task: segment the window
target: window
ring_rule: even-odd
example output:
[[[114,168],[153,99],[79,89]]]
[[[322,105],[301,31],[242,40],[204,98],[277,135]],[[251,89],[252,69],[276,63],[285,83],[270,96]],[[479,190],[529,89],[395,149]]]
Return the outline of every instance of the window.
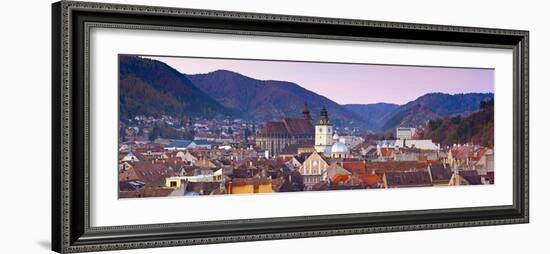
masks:
[[[170,187],[177,187],[177,182],[175,181],[171,181],[170,183]]]

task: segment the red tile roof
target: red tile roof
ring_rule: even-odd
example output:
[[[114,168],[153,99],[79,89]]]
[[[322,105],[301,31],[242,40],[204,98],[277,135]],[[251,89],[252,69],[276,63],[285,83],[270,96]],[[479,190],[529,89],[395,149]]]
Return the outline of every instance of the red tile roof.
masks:
[[[351,172],[365,172],[366,168],[365,163],[364,161],[345,161],[342,163],[342,167],[347,170]]]
[[[336,185],[340,185],[339,184],[347,181],[350,177],[350,175],[334,175],[331,179],[332,184]]]
[[[276,159],[278,163],[285,163],[292,160],[293,158],[293,156],[278,156]]]
[[[146,162],[139,162],[134,164],[134,168],[127,171],[119,174],[119,181],[138,180],[148,183],[158,182],[169,176],[174,176],[178,174],[175,171],[168,169],[167,165],[160,163],[154,163],[154,164],[150,161]]]
[[[171,157],[163,159],[164,161],[164,162],[168,163],[172,163],[182,161],[180,157]]]
[[[371,187],[375,187],[380,181],[380,177],[377,175],[376,174],[360,173],[358,176],[364,184],[369,186]]]
[[[380,152],[383,157],[389,157],[393,155],[395,150],[393,149],[395,148],[380,148]]]

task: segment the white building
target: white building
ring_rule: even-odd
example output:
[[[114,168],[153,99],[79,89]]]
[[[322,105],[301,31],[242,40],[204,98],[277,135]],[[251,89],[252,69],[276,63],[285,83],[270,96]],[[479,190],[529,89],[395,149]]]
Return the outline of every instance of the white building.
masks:
[[[218,170],[210,174],[202,174],[190,176],[174,176],[165,178],[165,185],[166,187],[175,188],[180,188],[182,184],[183,184],[187,182],[223,182],[225,179],[223,173],[223,169],[218,169]]]
[[[350,152],[348,147],[343,143],[338,141],[331,146],[330,151],[327,151],[331,158],[347,158],[350,156]]]
[[[324,106],[320,113],[320,117],[319,121],[315,126],[315,150],[318,152],[324,152],[328,149],[330,149],[333,144],[333,127],[329,120],[327,111]]]
[[[439,150],[440,148],[439,144],[434,143],[432,140],[428,139],[412,139],[410,140],[406,139],[403,139],[399,140],[385,140],[377,141],[377,146],[387,148],[415,148],[425,150]]]
[[[345,144],[348,148],[352,149],[354,148],[365,141],[364,138],[356,136],[339,136],[338,141]]]
[[[188,163],[193,164],[199,159],[197,158],[187,151],[179,151],[176,155],[176,157],[180,158],[182,161]]]
[[[141,161],[131,152],[128,153],[128,154],[124,156],[121,160],[121,162],[136,162]]]
[[[398,127],[396,130],[396,137],[398,140],[407,139],[413,139],[413,136],[414,138],[416,132],[416,128],[410,128],[402,127]]]

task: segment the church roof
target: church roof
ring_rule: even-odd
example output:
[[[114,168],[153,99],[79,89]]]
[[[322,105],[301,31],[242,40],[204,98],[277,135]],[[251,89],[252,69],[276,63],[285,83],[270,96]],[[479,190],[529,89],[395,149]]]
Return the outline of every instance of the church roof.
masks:
[[[262,130],[261,134],[265,136],[278,135],[314,135],[314,128],[310,122],[306,119],[294,118],[285,118],[283,121],[267,122]]]
[[[262,134],[265,135],[286,135],[289,133],[288,132],[284,123],[282,122],[267,122],[264,127],[262,131]]]
[[[314,128],[312,124],[307,120],[306,119],[290,118],[284,118],[283,122],[288,131],[291,135],[313,135],[314,133]]]

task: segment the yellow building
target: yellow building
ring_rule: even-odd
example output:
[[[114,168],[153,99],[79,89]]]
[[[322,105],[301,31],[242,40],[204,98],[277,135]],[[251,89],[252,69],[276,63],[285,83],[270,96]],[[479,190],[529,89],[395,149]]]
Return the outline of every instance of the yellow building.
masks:
[[[240,179],[238,178],[228,183],[228,188],[229,194],[244,194],[267,193],[273,193],[272,181],[269,179],[264,179],[250,178]]]

